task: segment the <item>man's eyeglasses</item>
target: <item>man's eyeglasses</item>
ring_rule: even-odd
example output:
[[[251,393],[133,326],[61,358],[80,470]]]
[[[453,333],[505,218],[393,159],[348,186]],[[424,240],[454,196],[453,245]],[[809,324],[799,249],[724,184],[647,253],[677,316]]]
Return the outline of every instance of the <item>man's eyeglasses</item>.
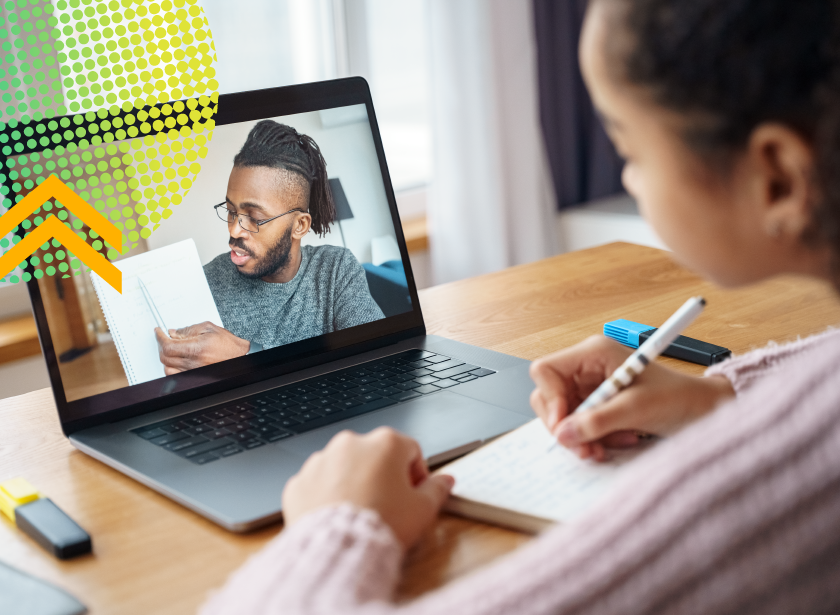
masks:
[[[227,201],[214,206],[214,208],[219,218],[231,225],[238,219],[239,224],[242,229],[251,233],[258,233],[260,226],[291,213],[296,212],[303,212],[304,210],[299,208],[295,208],[277,216],[262,220],[258,220],[249,216],[235,212],[227,207]]]

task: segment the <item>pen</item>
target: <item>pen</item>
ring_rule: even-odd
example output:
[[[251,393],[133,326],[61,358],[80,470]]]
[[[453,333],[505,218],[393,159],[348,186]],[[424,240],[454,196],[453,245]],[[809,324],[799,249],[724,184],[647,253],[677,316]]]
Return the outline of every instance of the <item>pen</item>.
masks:
[[[623,389],[630,385],[633,379],[642,373],[648,365],[658,357],[704,309],[706,303],[704,298],[698,296],[690,299],[679,309],[618,368],[591,394],[577,407],[576,412],[586,412],[610,399]]]
[[[169,337],[167,328],[161,317],[151,296],[147,288],[142,279],[138,276],[139,285],[148,306],[155,320],[157,325],[167,337]]]

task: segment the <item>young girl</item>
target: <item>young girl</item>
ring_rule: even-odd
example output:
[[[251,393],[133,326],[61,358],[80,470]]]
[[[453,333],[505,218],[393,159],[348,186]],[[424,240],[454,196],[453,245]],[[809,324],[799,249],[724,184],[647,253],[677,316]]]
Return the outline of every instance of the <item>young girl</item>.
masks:
[[[578,417],[569,412],[627,356],[627,350],[603,339],[593,339],[534,363],[533,407],[560,441],[585,456],[601,457],[605,445],[634,443],[633,429],[667,436],[601,506],[576,523],[559,526],[497,563],[406,605],[390,602],[404,553],[433,521],[451,486],[451,478],[429,477],[416,442],[384,429],[363,436],[342,433],[306,463],[284,492],[285,531],[234,574],[204,608],[205,615],[284,613],[573,613],[577,614],[694,613],[840,613],[840,335],[831,332],[788,345],[767,347],[711,368],[704,378],[691,378],[653,364],[633,385],[598,410]],[[840,1],[822,0],[592,0],[586,20],[580,50],[585,80],[615,144],[627,161],[623,181],[654,228],[682,263],[721,285],[737,286],[792,272],[840,282]]]

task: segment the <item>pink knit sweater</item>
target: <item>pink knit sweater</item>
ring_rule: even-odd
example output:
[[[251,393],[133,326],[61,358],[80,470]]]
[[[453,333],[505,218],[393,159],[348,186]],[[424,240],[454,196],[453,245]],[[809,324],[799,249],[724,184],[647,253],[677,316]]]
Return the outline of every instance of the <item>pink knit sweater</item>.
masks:
[[[708,615],[713,614],[840,613],[840,330],[800,341],[758,350],[711,368],[707,373],[726,374],[736,389],[738,397],[655,448],[597,509],[577,523],[559,526],[484,569],[399,607],[390,600],[400,573],[402,551],[390,529],[372,512],[345,505],[314,511],[251,558],[203,608],[202,615],[319,614],[540,614],[544,613],[618,615],[658,613]]]

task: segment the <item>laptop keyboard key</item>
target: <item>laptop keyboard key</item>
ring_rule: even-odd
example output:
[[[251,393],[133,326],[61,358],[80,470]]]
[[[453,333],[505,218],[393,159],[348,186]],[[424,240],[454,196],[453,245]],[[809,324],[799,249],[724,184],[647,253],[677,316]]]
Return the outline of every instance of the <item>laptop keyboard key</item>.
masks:
[[[421,394],[417,393],[413,391],[402,391],[397,393],[389,396],[393,399],[400,402],[409,400],[415,398],[421,397]]]
[[[296,419],[304,423],[321,418],[323,415],[313,412],[308,412],[303,414],[297,415]]]
[[[454,359],[452,359],[447,361],[433,365],[427,368],[433,373],[442,372],[451,368],[457,367],[464,364],[464,362]],[[474,370],[478,367],[473,367]]]
[[[401,373],[392,376],[388,378],[388,381],[395,383],[401,383],[406,381],[411,380],[411,376]]]
[[[390,387],[379,390],[377,393],[382,396],[386,396],[390,397],[394,395],[402,392],[402,390],[398,388],[394,387]]]
[[[255,438],[243,443],[243,446],[247,449],[253,449],[264,445],[265,443],[258,439]]]
[[[193,436],[193,437],[166,445],[163,447],[170,451],[176,452],[204,443],[208,442],[208,439],[202,436]]]
[[[228,457],[238,453],[243,452],[242,448],[236,445],[230,445],[226,447],[217,451],[218,455],[222,457]]]
[[[478,377],[471,374],[467,374],[466,376],[462,375],[455,378],[459,383],[463,383],[478,379],[476,378]]]
[[[393,387],[401,391],[407,391],[412,390],[421,385],[414,381],[409,381],[397,384]]]
[[[484,368],[480,368],[476,370],[473,370],[471,373],[476,376],[481,377],[489,375],[496,373],[494,370],[492,370]]]
[[[462,365],[450,368],[446,370],[437,372],[436,371],[434,375],[439,378],[451,378],[471,371],[475,369],[481,369],[477,366],[468,364],[462,364]]]
[[[275,422],[279,420],[296,417],[298,415],[292,412],[286,411],[274,411],[265,416],[270,419],[271,422]]]
[[[439,391],[441,389],[430,384],[422,385],[412,390],[415,392],[420,393],[425,395]]]
[[[415,383],[422,385],[432,384],[438,380],[438,378],[434,376],[429,375],[427,376],[422,376],[414,379]]]
[[[231,433],[228,429],[218,429],[211,432],[207,432],[202,435],[209,439],[213,440],[227,436]]]
[[[450,359],[448,357],[441,355],[436,355],[432,357],[426,357],[424,360],[430,363],[435,364],[441,363]]]
[[[159,446],[163,446],[174,442],[188,438],[188,434],[185,434],[181,432],[175,432],[160,436],[149,441]]]
[[[189,459],[194,463],[199,465],[203,465],[205,464],[219,459],[219,457],[212,453],[205,453],[207,454],[200,455]]]
[[[458,383],[457,381],[450,379],[442,379],[430,386],[435,386],[439,388],[448,388],[457,385]]]
[[[234,443],[234,441],[230,438],[222,438],[198,444],[187,449],[179,451],[178,454],[186,458],[192,458],[210,451],[218,449]]]
[[[153,428],[151,429],[147,429],[143,431],[135,431],[140,437],[145,439],[150,440],[167,435],[167,432],[161,429],[157,428]]]
[[[291,432],[287,431],[282,431],[263,438],[269,442],[273,442],[295,435]]]
[[[300,421],[293,419],[284,419],[277,421],[273,424],[283,428],[293,430],[296,426],[300,424]]]

